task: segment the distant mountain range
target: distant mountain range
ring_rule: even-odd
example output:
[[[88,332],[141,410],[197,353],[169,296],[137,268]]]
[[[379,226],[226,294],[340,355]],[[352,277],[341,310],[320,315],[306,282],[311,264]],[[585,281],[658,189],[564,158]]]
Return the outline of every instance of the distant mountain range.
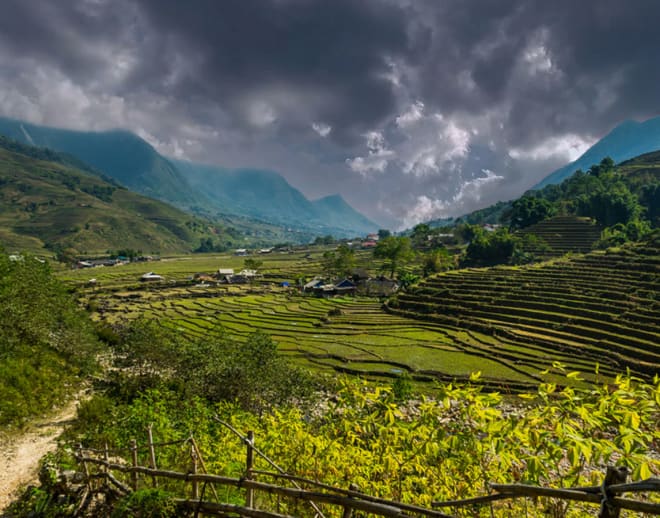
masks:
[[[162,156],[146,141],[128,131],[84,132],[47,127],[0,117],[0,134],[29,145],[44,147],[70,154],[100,172],[112,178],[132,191],[170,203],[189,212],[211,216],[253,218],[261,222],[280,225],[311,235],[333,234],[337,237],[350,237],[375,231],[379,226],[357,212],[338,195],[311,202],[276,172],[250,169],[233,170],[170,159]]]
[[[224,213],[239,214],[261,220],[278,222],[291,227],[310,229],[323,233],[330,233],[336,236],[350,237],[375,231],[378,226],[348,205],[341,195],[333,195],[310,202],[301,192],[294,188],[280,175],[272,171],[252,169],[243,169],[231,170],[213,166],[182,161],[172,161],[186,177],[194,189],[204,193],[215,207],[221,207]]]
[[[532,189],[539,189],[547,185],[558,184],[573,174],[576,170],[581,169],[586,172],[591,165],[597,164],[604,158],[608,156],[618,163],[652,151],[660,150],[660,116],[643,122],[626,121],[618,125],[608,134],[591,147],[575,161],[551,173],[536,185]]]

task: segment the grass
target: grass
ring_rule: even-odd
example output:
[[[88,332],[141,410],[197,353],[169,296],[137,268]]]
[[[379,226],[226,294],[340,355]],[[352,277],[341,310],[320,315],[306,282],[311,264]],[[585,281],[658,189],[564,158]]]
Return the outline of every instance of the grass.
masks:
[[[599,363],[601,376],[613,376],[625,366],[639,366],[659,353],[644,337],[652,336],[657,307],[638,293],[657,284],[656,257],[650,253],[636,259],[637,271],[612,268],[611,263],[630,261],[629,251],[622,249],[621,255],[610,254],[604,263],[602,253],[567,258],[527,267],[460,270],[436,276],[420,284],[412,293],[398,295],[398,307],[393,303],[385,309],[379,299],[352,297],[322,299],[300,295],[296,289],[278,286],[284,279],[293,285],[298,278],[310,279],[322,271],[322,255],[327,248],[309,248],[290,253],[261,254],[263,277],[256,285],[195,287],[190,278],[196,272],[211,273],[220,268],[242,269],[244,258],[223,253],[173,257],[150,263],[135,263],[119,267],[60,272],[60,276],[79,289],[83,302],[92,300],[99,311],[94,318],[113,321],[145,315],[190,336],[205,337],[219,330],[243,341],[253,331],[262,331],[274,337],[280,349],[294,363],[321,372],[347,372],[373,378],[388,379],[405,370],[418,382],[458,379],[464,381],[471,372],[482,371],[484,385],[495,388],[507,383],[518,391],[541,380],[560,381],[552,368],[557,362],[566,365],[566,370],[578,370],[586,380],[594,380],[595,363]],[[137,280],[147,270],[163,275],[167,281],[159,285],[141,285]],[[376,273],[369,252],[359,251],[358,264]],[[84,287],[91,276],[98,280],[97,288]],[[635,351],[640,351],[640,359],[634,362]],[[418,313],[423,306],[428,313]]]
[[[504,267],[462,270],[437,276],[421,284],[411,293],[399,295],[389,306],[393,313],[428,321],[445,322],[507,340],[506,349],[522,355],[539,346],[543,347],[547,355],[568,357],[568,363],[580,370],[586,368],[583,359],[602,362],[612,370],[627,368],[640,375],[651,376],[660,369],[660,335],[655,324],[660,306],[656,299],[660,282],[660,250],[645,248],[643,253],[635,255],[635,246],[618,250],[570,257],[527,267]],[[618,268],[619,264],[629,265],[632,261],[636,268]],[[541,352],[536,348],[535,357]]]

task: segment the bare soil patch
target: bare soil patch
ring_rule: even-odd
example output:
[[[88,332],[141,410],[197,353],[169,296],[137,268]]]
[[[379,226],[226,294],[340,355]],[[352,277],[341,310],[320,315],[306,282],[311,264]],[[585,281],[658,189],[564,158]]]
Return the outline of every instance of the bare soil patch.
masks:
[[[14,499],[20,489],[31,483],[36,482],[40,459],[48,453],[55,450],[57,446],[57,440],[66,426],[75,418],[79,400],[77,397],[53,414],[31,424],[26,432],[0,440],[0,514]]]

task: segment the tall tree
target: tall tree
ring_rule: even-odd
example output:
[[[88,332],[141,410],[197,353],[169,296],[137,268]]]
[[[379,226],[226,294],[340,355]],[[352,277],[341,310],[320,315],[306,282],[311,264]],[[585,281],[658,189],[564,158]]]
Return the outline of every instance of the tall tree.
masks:
[[[390,270],[390,276],[394,278],[394,274],[404,262],[412,258],[413,254],[410,237],[401,237],[391,236],[379,241],[374,251],[374,257],[384,259],[384,266]]]
[[[639,216],[642,212],[642,208],[639,203],[637,196],[631,193],[627,186],[621,182],[615,182],[606,189],[602,189],[587,195],[582,196],[578,201],[578,213],[583,216],[589,216],[594,218],[603,226],[609,227],[619,223],[625,224],[629,221]]]
[[[328,251],[323,254],[324,271],[330,276],[335,276],[339,277],[344,276],[348,276],[355,267],[355,256],[354,252],[346,243],[342,243],[337,247],[336,251]]]
[[[416,249],[423,248],[427,247],[429,243],[428,238],[431,232],[431,229],[429,225],[424,223],[419,223],[413,228],[411,236],[411,240],[413,245]]]
[[[550,217],[555,213],[555,206],[546,199],[533,196],[523,196],[513,202],[510,214],[510,226],[513,230],[527,227],[533,225]]]

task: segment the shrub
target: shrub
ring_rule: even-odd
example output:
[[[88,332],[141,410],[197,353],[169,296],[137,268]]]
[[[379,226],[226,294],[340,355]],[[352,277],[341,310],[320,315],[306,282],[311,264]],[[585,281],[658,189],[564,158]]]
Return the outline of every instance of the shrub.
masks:
[[[111,516],[113,518],[168,518],[178,516],[177,507],[171,494],[161,489],[144,489],[132,493],[123,498],[115,508]]]

